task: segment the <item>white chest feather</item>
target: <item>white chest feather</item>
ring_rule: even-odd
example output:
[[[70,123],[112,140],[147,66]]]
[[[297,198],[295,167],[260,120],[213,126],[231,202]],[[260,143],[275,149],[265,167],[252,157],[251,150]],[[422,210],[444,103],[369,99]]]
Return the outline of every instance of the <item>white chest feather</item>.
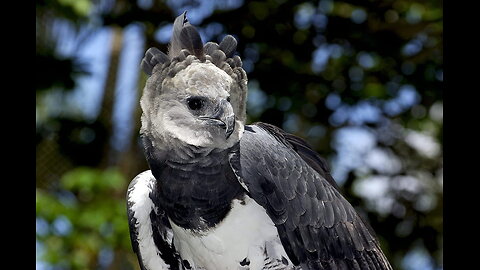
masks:
[[[200,234],[187,230],[177,226],[171,221],[174,237],[174,243],[183,260],[188,260],[193,269],[223,269],[227,270],[232,269],[263,269],[267,255],[270,259],[282,260],[282,257],[288,260],[288,258],[278,236],[277,230],[273,223],[266,213],[264,208],[259,205],[249,197],[245,197],[244,204],[237,200],[233,201],[231,210],[225,219],[214,228]],[[246,257],[249,262],[244,268],[240,264]],[[287,262],[292,265],[290,261]]]

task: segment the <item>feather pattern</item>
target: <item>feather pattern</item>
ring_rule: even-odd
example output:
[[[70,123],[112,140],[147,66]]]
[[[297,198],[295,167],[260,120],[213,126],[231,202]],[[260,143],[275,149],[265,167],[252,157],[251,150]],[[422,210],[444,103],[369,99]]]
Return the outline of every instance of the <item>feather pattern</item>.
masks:
[[[186,49],[192,54],[196,56],[199,60],[203,62],[205,59],[205,57],[203,49],[203,43],[201,39],[200,35],[193,25],[186,25],[182,29],[179,37],[182,49]]]
[[[229,35],[228,35],[223,38],[219,45],[219,49],[223,51],[228,58],[232,57],[235,52],[237,46],[237,42],[236,40],[233,36]]]
[[[147,50],[143,59],[142,58],[141,66],[142,70],[148,75],[151,75],[154,67],[158,64],[162,64],[168,62],[169,60],[168,56],[156,48],[152,47]]]
[[[304,269],[358,269],[387,270],[392,269],[381,249],[378,241],[365,223],[341,194],[337,186],[329,182],[333,180],[324,161],[302,140],[275,127],[261,122],[245,128],[245,132],[240,142],[240,155],[241,177],[248,189],[251,196],[266,209],[268,214],[277,227],[282,243],[289,257],[295,265],[299,265]]]
[[[132,245],[133,250],[137,255],[141,270],[162,269],[167,270],[178,270],[184,268],[179,268],[180,257],[173,244],[173,232],[162,208],[151,198],[155,198],[156,181],[151,172],[152,171],[145,171],[134,178],[129,185],[127,192],[127,212]]]
[[[186,15],[188,11],[185,11],[174,20],[172,35],[169,46],[168,52],[168,56],[172,59],[179,54],[182,48],[180,38],[181,32],[185,25],[189,25],[190,24],[187,19]]]
[[[194,55],[203,62],[205,58],[203,47],[203,43],[201,39],[200,35],[194,26],[190,24],[186,16],[187,10],[179,16],[174,20],[172,35],[171,40],[169,46],[168,56],[172,59],[177,56],[181,54],[182,49],[186,49],[189,53]]]

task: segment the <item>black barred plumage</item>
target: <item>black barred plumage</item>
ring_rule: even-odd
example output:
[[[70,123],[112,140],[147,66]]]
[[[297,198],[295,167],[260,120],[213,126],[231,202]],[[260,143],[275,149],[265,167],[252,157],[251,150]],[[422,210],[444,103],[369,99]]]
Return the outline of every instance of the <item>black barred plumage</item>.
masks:
[[[144,143],[144,151],[151,170],[142,173],[131,182],[127,194],[127,209],[133,250],[137,254],[141,270],[168,269],[326,269],[372,269],[385,270],[392,269],[381,249],[373,231],[342,195],[328,168],[326,161],[302,139],[266,123],[246,124],[247,77],[240,58],[236,53],[237,41],[232,35],[226,35],[219,44],[212,42],[203,43],[197,30],[188,22],[185,12],[175,19],[168,55],[155,48],[148,49],[141,63],[142,70],[149,76],[141,99],[142,117],[141,135]],[[197,101],[193,107],[192,99]]]

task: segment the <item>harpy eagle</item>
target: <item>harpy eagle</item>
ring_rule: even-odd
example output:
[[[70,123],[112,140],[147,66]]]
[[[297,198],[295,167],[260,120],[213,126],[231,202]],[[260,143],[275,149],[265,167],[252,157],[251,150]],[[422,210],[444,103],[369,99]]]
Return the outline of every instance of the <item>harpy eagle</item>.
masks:
[[[245,124],[246,116],[247,77],[239,57],[234,55],[237,43],[234,37],[227,35],[220,44],[209,42],[204,45],[197,30],[189,23],[185,12],[175,19],[168,55],[155,48],[148,49],[140,66],[149,76],[141,100],[142,116],[141,137],[150,170],[141,173],[132,180],[127,190],[127,210],[132,246],[142,270],[175,269],[252,269],[392,269],[371,229],[342,195],[331,175],[325,161],[302,139],[266,123]]]

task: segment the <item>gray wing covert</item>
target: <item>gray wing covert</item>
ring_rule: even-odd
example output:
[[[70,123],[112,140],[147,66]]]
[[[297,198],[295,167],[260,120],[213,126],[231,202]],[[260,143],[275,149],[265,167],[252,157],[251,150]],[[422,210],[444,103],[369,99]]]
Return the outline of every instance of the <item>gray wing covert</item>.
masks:
[[[305,153],[298,153],[289,142],[284,135],[273,129],[258,124],[245,127],[245,132],[240,143],[240,166],[235,170],[241,172],[241,180],[248,190],[251,197],[264,207],[276,226],[282,243],[292,262],[297,265],[301,265],[305,269],[392,269],[381,249],[377,240],[369,231],[366,225],[357,214],[354,209],[331,183],[325,179],[326,170],[323,174],[309,164],[312,160],[308,161],[304,160]],[[304,141],[296,141],[300,146]]]

